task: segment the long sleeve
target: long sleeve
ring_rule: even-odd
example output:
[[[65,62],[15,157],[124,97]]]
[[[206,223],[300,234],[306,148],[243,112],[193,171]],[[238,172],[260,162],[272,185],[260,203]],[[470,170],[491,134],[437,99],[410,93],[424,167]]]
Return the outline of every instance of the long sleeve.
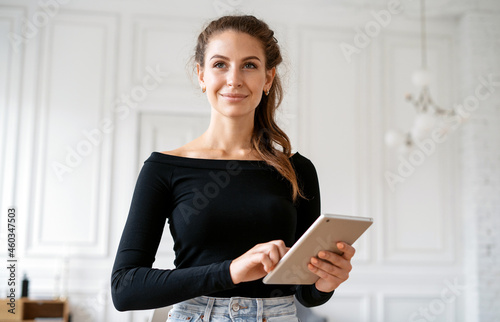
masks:
[[[299,164],[295,164],[295,166],[299,182],[306,199],[302,198],[298,200],[297,211],[297,227],[295,239],[298,240],[302,235],[320,215],[321,208],[320,199],[320,192],[318,178],[316,170],[314,166],[309,160],[304,158]],[[326,303],[332,296],[334,292],[329,292],[327,293],[317,290],[314,284],[312,285],[302,285],[297,287],[295,296],[300,303],[307,307],[317,306]]]
[[[112,298],[115,306],[119,311],[157,308],[165,306],[191,298],[214,292],[233,288],[234,285],[229,274],[229,260],[219,262],[203,266],[179,269],[151,269],[165,225],[167,217],[172,211],[172,196],[167,178],[158,175],[158,164],[153,162],[146,162],[139,174],[126,224],[121,238],[113,268],[112,279]]]

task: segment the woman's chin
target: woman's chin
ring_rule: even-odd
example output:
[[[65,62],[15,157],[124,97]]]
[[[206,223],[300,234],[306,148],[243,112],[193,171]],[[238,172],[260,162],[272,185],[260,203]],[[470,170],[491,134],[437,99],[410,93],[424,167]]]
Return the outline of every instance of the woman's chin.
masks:
[[[226,106],[222,108],[215,108],[216,111],[223,116],[233,118],[238,118],[251,117],[253,121],[253,119],[255,110],[256,109],[244,108],[240,106]]]

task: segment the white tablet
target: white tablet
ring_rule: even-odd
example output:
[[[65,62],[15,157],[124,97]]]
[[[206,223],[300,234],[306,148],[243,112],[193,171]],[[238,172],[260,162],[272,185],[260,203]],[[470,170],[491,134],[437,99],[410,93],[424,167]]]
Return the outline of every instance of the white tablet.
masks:
[[[339,254],[343,254],[336,246],[337,242],[342,241],[351,245],[368,229],[373,222],[373,218],[328,214],[324,214],[319,217],[282,258],[276,266],[262,281],[266,284],[281,284],[306,285],[314,283],[320,278],[308,270],[307,266],[311,257],[317,256],[318,252],[322,250],[328,250]]]

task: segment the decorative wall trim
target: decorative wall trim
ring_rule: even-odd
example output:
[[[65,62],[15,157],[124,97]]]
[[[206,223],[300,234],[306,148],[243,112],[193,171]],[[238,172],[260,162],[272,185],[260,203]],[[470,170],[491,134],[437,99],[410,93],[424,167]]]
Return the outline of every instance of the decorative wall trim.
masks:
[[[33,176],[34,188],[31,209],[33,220],[28,222],[30,234],[27,248],[28,254],[59,254],[63,252],[70,255],[99,256],[107,255],[107,236],[109,217],[109,199],[110,195],[112,136],[102,132],[102,123],[110,114],[110,106],[116,96],[115,83],[117,44],[117,17],[112,15],[94,15],[87,12],[61,11],[41,32],[41,52],[39,64],[42,68],[40,73],[36,112],[39,116],[36,126],[36,145],[32,163],[36,168]],[[76,128],[82,127],[77,133],[101,131],[100,140],[95,135],[93,139],[71,132],[79,141],[69,148],[77,150],[80,144],[87,147],[85,151],[90,150],[88,158],[73,170],[88,171],[92,176],[90,191],[83,191],[75,186],[68,186],[74,193],[72,198],[83,193],[88,193],[85,204],[90,205],[89,212],[83,220],[89,230],[82,233],[87,235],[82,241],[81,236],[64,241],[49,233],[56,226],[64,226],[64,217],[74,214],[72,207],[60,208],[57,214],[47,213],[46,208],[58,209],[57,206],[46,204],[50,200],[54,201],[56,197],[47,195],[46,187],[55,181],[54,162],[64,163],[64,158],[60,151],[64,146],[54,146],[54,136],[49,142],[50,129],[59,126],[62,130],[64,124],[57,122],[59,114],[64,110],[64,106],[58,106],[59,110],[54,110],[54,101],[58,99],[52,86],[52,79],[61,80],[61,74],[55,78],[53,74],[63,71],[56,69],[69,66],[67,62],[54,61],[54,57],[61,57],[59,53],[53,52],[58,32],[66,32],[72,28],[76,31],[82,27],[94,35],[99,35],[102,39],[92,39],[93,45],[101,50],[99,60],[101,65],[96,67],[100,73],[101,86],[95,91],[91,90],[88,94],[94,105],[88,108],[94,119],[89,123],[95,128],[86,128],[78,124],[79,116],[65,118],[65,123],[75,122]],[[75,173],[68,174],[67,182],[78,177]],[[88,36],[76,33],[76,37]],[[87,87],[82,87],[81,91],[87,91]],[[80,157],[87,157],[82,151]],[[73,86],[83,86],[86,84],[76,84]],[[68,75],[71,75],[71,70],[67,70]],[[65,135],[59,131],[58,135]],[[54,158],[57,154],[61,158]],[[64,231],[59,230],[62,236]]]
[[[168,105],[166,108],[185,103],[193,107],[201,107],[201,101],[193,99],[194,94],[199,88],[194,72],[189,65],[189,60],[194,53],[197,36],[201,29],[201,24],[199,20],[180,19],[174,16],[170,17],[145,15],[137,15],[132,18],[133,31],[132,51],[132,72],[131,79],[133,84],[142,79],[146,68],[158,68],[167,75],[158,88],[149,94],[147,100],[141,105],[146,106]]]
[[[436,293],[424,291],[418,291],[412,290],[412,292],[404,293],[384,293],[379,295],[380,307],[379,313],[381,321],[408,321],[429,320],[456,321],[457,317],[457,299],[451,291],[443,296],[444,292]]]
[[[355,160],[352,170],[354,174],[352,192],[352,215],[373,217],[372,213],[362,206],[363,201],[369,201],[368,188],[369,184],[367,175],[369,171],[368,158],[361,159],[362,152],[367,150],[369,137],[363,136],[369,124],[369,120],[364,105],[369,98],[362,98],[354,93],[368,89],[368,83],[363,76],[370,73],[369,65],[365,62],[366,58],[363,54],[350,64],[346,60],[336,61],[339,65],[344,63],[351,72],[354,91],[353,96],[346,94],[339,98],[330,98],[330,106],[314,106],[312,99],[317,95],[326,95],[322,92],[318,94],[312,84],[318,77],[319,70],[312,70],[312,65],[315,60],[313,53],[322,53],[325,48],[316,46],[330,46],[336,53],[341,55],[340,43],[350,41],[352,32],[341,29],[305,27],[300,34],[300,57],[299,55],[301,79],[299,95],[299,131],[301,140],[300,145],[305,148],[305,153],[311,157],[329,155],[343,156],[339,158],[332,158],[332,165],[337,160],[345,159]],[[311,118],[312,110],[338,109],[337,117],[342,118],[347,113],[351,113],[350,117],[346,117],[346,121],[361,125],[352,130],[353,136],[346,134],[345,140],[350,143],[345,146],[351,146],[353,155],[344,158],[346,152],[341,150],[342,146],[323,146],[324,151],[312,151],[313,142],[327,139],[315,137],[312,133],[317,126]],[[370,231],[357,242],[360,250],[356,256],[359,262],[369,262],[372,255],[369,242]],[[330,69],[330,82],[323,90],[335,90],[332,84],[349,75],[339,75]],[[333,104],[333,100],[340,100],[345,103],[348,99],[353,106],[344,106],[340,107]],[[328,58],[318,63],[328,69],[330,61],[334,61],[337,57]],[[322,200],[326,199],[325,189],[323,187]],[[329,153],[325,151],[337,151]]]
[[[409,262],[446,263],[452,263],[455,259],[454,245],[457,227],[454,223],[459,219],[452,216],[454,210],[447,205],[453,205],[455,192],[451,191],[448,184],[457,173],[450,156],[457,150],[452,140],[442,143],[436,143],[436,150],[426,155],[422,165],[416,166],[414,173],[404,178],[404,182],[397,184],[392,192],[387,181],[383,179],[384,191],[384,231],[383,252],[384,260],[397,263]],[[395,59],[407,51],[418,54],[420,44],[417,37],[406,33],[390,33],[383,37],[384,49],[382,65],[385,76],[385,97],[383,101],[384,116],[386,114],[385,129],[394,128],[410,130],[414,116],[412,105],[404,101],[404,92],[398,93],[393,92],[404,83],[409,92],[416,90],[411,83],[411,71],[406,79],[395,79],[395,68],[402,68]],[[430,86],[437,102],[444,108],[452,106],[452,89],[445,75],[452,75],[451,64],[452,41],[449,36],[434,35],[429,36],[430,68],[437,77]],[[387,150],[384,155],[383,172],[389,171],[402,177],[403,159],[408,162],[409,156],[399,156],[397,151],[383,147]],[[399,226],[402,219],[405,223],[417,221],[412,233],[421,232],[421,241],[425,242],[433,238],[437,240],[422,247],[403,245],[403,239],[409,239],[408,234],[402,235],[403,228]],[[419,207],[427,210],[420,212],[422,220],[414,214],[409,218],[405,218],[398,206],[399,200],[421,200],[427,196],[428,203],[421,202]],[[421,64],[417,54],[415,61],[409,62],[409,66],[415,65],[415,69]],[[412,211],[412,205],[406,205],[405,209]],[[429,185],[429,189],[421,189],[422,185]],[[425,183],[421,182],[422,178],[428,179]],[[417,193],[416,186],[420,187]],[[419,238],[415,238],[415,244]],[[435,179],[436,185],[432,184]]]

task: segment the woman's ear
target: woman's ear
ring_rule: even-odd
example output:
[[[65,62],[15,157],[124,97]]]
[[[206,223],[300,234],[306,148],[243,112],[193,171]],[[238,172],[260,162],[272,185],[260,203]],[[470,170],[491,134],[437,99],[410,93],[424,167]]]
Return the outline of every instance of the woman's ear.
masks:
[[[266,79],[265,88],[270,89],[272,85],[272,83],[276,74],[276,68],[274,67],[266,71]]]
[[[196,66],[197,73],[199,84],[202,89],[205,88],[204,77],[204,71],[202,67],[201,67],[199,63],[197,63]]]

